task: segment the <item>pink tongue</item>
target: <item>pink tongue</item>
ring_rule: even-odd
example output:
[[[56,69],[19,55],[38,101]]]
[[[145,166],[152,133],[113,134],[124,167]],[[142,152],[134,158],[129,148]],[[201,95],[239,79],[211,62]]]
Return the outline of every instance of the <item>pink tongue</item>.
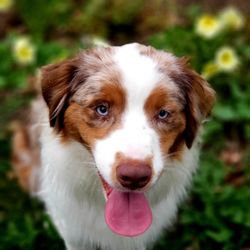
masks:
[[[144,194],[140,193],[129,192],[125,193],[114,189],[108,197],[108,200],[106,204],[105,215],[106,222],[112,231],[120,235],[124,236],[128,236],[130,237],[139,235],[143,233],[148,229],[152,222],[152,213]]]

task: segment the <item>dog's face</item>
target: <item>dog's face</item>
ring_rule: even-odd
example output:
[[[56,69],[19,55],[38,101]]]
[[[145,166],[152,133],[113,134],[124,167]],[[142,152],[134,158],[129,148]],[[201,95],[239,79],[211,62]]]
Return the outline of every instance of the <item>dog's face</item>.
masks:
[[[54,65],[49,65],[42,70],[42,89],[44,98],[49,108],[50,124],[64,140],[72,139],[77,141],[87,148],[93,156],[108,200],[106,211],[106,220],[113,231],[123,235],[137,235],[146,230],[151,221],[150,210],[147,206],[143,192],[150,188],[157,181],[163,170],[165,163],[169,164],[173,161],[181,161],[184,150],[191,148],[199,127],[204,118],[210,113],[214,99],[214,93],[207,83],[196,73],[189,69],[185,60],[177,58],[171,54],[138,44],[131,44],[120,47],[96,48],[82,53],[76,58]],[[124,210],[128,203],[132,207],[136,207],[138,211],[136,216]],[[121,218],[125,220],[129,218],[132,222],[128,225],[121,222]],[[134,216],[138,217],[141,222],[131,219]]]

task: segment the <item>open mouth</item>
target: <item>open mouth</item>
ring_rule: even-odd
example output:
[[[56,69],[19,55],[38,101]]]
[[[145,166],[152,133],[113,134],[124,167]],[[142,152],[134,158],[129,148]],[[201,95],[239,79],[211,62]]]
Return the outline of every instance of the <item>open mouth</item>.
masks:
[[[105,218],[106,222],[109,227],[113,232],[122,236],[133,237],[143,234],[150,226],[152,222],[152,212],[146,197],[144,193],[131,191],[124,192],[117,189],[113,188],[105,181],[103,177],[99,173],[102,183],[106,200],[105,214]]]

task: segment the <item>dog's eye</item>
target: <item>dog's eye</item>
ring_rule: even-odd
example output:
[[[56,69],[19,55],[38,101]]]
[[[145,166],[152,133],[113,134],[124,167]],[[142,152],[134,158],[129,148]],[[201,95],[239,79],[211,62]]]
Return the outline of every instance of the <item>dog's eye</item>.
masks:
[[[157,118],[158,116],[158,119],[162,120],[166,119],[169,115],[169,112],[163,109],[162,108],[159,112]]]
[[[95,110],[96,110],[97,114],[101,116],[107,116],[109,113],[109,107],[108,103],[103,103],[99,105],[98,105]]]

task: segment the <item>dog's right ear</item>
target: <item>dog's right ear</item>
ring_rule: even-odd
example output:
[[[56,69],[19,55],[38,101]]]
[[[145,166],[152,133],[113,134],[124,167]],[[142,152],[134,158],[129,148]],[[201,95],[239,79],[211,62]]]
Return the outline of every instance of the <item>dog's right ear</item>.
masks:
[[[63,126],[63,121],[64,113],[68,105],[69,98],[72,93],[73,81],[78,70],[79,61],[78,57],[74,59],[68,60],[59,63],[46,66],[41,69],[41,82],[42,94],[45,101],[49,109],[49,116],[50,126],[55,128],[58,132],[62,130]]]

